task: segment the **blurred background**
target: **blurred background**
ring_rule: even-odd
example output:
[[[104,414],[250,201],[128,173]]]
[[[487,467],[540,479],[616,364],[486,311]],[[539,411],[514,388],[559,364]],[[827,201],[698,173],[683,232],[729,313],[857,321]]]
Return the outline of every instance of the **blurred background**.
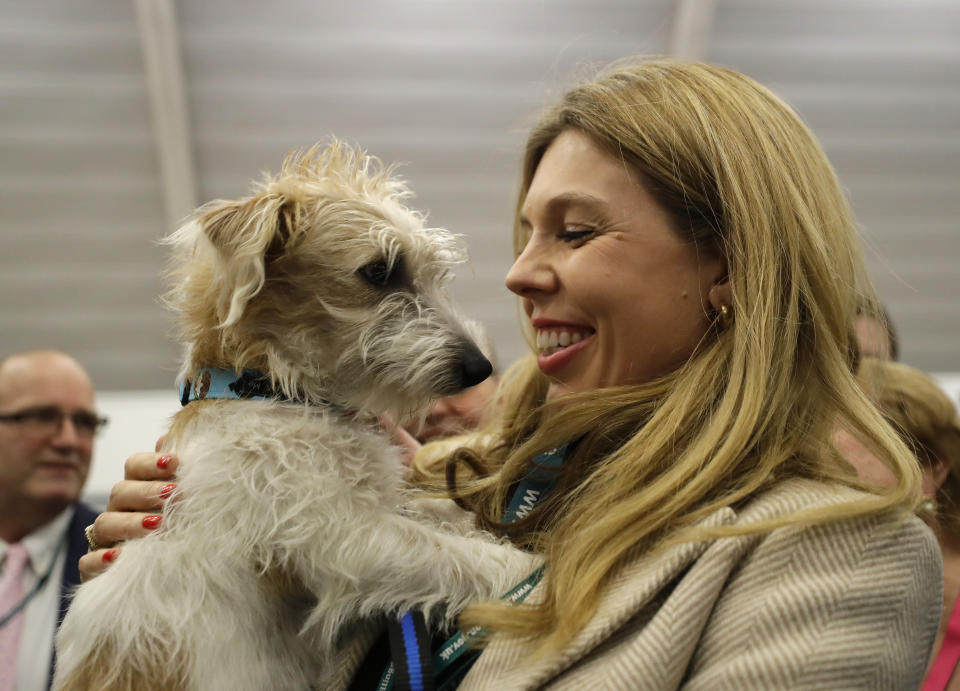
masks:
[[[960,335],[960,232],[956,211],[960,188],[960,4],[954,0],[335,0],[0,0],[0,353],[48,345],[74,354],[90,370],[99,392],[98,404],[114,420],[98,443],[88,494],[95,502],[120,475],[119,464],[132,451],[149,448],[178,405],[173,388],[179,353],[168,318],[158,303],[164,252],[157,244],[194,206],[213,197],[241,197],[263,169],[277,169],[285,153],[335,134],[395,163],[416,193],[413,205],[429,212],[429,222],[465,235],[472,255],[453,288],[466,313],[486,325],[503,366],[524,353],[516,306],[502,281],[511,260],[509,234],[521,143],[537,109],[572,84],[615,57],[650,52],[699,58],[733,67],[763,82],[795,107],[820,138],[848,192],[861,227],[875,284],[899,331],[902,361],[938,375],[950,390],[956,389]]]

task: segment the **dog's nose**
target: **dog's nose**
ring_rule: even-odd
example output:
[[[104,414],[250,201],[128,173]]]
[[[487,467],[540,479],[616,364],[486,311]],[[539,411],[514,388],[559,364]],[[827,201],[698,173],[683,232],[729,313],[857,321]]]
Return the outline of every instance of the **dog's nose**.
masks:
[[[468,388],[484,381],[492,372],[492,365],[475,344],[469,341],[464,341],[462,348],[459,366],[460,384],[461,388]]]

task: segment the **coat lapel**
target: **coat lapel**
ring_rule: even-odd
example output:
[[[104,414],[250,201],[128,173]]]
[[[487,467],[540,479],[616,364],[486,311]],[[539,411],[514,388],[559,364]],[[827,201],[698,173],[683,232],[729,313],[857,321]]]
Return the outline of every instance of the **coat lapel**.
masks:
[[[627,565],[608,586],[595,615],[564,650],[535,658],[533,646],[526,642],[501,636],[493,638],[459,688],[468,691],[472,689],[503,688],[517,689],[538,688],[582,659],[606,641],[628,621],[657,614],[657,607],[646,608],[665,595],[688,568],[715,541],[711,539],[677,545],[658,555],[639,559]],[[706,527],[731,524],[737,519],[733,509],[723,508],[705,519],[700,525]],[[542,601],[544,586],[543,581],[531,595],[528,602]]]

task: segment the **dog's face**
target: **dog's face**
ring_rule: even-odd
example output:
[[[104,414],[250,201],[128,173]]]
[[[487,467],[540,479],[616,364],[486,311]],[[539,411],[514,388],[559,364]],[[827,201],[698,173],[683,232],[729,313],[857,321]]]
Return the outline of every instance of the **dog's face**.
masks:
[[[167,300],[180,316],[188,343],[187,377],[203,366],[261,369],[289,396],[329,400],[364,411],[408,411],[435,397],[447,395],[484,380],[491,368],[451,307],[446,291],[453,266],[466,258],[462,245],[447,231],[425,228],[421,216],[402,205],[408,190],[375,161],[336,143],[288,158],[278,176],[265,179],[254,196],[235,201],[217,201],[206,205],[169,240],[174,247],[173,284]]]

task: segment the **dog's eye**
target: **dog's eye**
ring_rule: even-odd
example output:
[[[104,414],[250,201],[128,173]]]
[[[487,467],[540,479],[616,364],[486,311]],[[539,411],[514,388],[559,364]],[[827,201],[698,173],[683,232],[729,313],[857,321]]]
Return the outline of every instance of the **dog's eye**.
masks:
[[[366,281],[375,286],[380,287],[386,286],[390,282],[392,273],[391,268],[386,262],[381,260],[370,263],[362,267],[359,271]]]

